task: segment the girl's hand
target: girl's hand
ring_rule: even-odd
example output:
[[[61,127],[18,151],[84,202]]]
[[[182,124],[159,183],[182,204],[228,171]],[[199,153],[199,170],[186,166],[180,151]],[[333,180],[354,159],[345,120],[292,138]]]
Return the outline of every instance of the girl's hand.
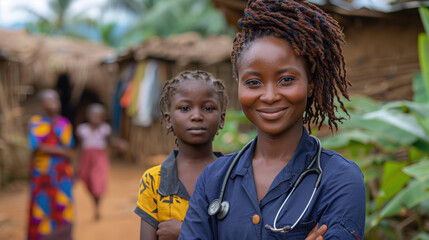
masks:
[[[323,240],[323,234],[327,231],[327,227],[326,225],[322,225],[319,229],[318,224],[317,224],[308,235],[305,240]]]
[[[170,219],[160,223],[159,222],[158,229],[156,232],[157,235],[159,240],[173,240],[171,239],[177,240],[180,234],[180,230],[182,223],[182,222],[176,219]]]

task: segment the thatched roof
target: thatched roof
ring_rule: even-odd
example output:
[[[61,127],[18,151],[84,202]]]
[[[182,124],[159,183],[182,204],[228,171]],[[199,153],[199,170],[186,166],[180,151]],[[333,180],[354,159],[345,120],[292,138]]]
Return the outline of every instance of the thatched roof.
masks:
[[[25,67],[27,79],[24,83],[31,84],[40,85],[44,87],[52,87],[59,73],[68,73],[72,84],[79,83],[87,83],[94,82],[103,83],[105,75],[99,65],[102,60],[107,58],[115,53],[113,48],[98,44],[89,41],[73,39],[65,37],[54,37],[38,35],[31,35],[25,31],[13,31],[0,29],[0,53],[8,58],[17,60],[22,63]]]
[[[192,32],[188,33],[176,35],[166,38],[153,38],[139,45],[132,47],[125,53],[115,59],[118,61],[132,57],[136,60],[140,60],[148,58],[153,58],[168,61],[172,61],[181,66],[184,66],[188,64],[193,64],[210,65],[219,62],[229,60],[233,41],[229,36],[212,36],[205,38],[196,33]]]

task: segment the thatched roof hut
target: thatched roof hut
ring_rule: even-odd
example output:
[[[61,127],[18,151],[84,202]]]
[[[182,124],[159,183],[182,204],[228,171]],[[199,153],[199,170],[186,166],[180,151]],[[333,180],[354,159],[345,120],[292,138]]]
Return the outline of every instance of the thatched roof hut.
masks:
[[[38,35],[31,35],[25,31],[13,31],[0,29],[0,52],[19,62],[21,66],[19,70],[20,81],[21,85],[28,86],[32,86],[36,89],[51,88],[56,88],[68,98],[66,101],[71,112],[78,107],[81,98],[85,91],[89,91],[96,95],[99,101],[109,106],[110,101],[110,95],[113,88],[116,70],[107,68],[100,65],[103,60],[115,54],[114,49],[103,45],[84,40],[74,39],[63,37],[57,37]],[[60,76],[65,76],[67,77],[60,80]],[[65,83],[59,82],[63,80],[68,82]]]
[[[0,185],[3,176],[22,177],[27,175],[28,154],[26,150],[27,142],[25,132],[26,121],[30,115],[40,110],[36,100],[34,102],[35,94],[39,89],[48,88],[57,88],[61,96],[63,110],[63,114],[70,118],[74,124],[83,121],[85,109],[83,104],[88,104],[83,101],[88,92],[92,93],[92,98],[86,101],[99,101],[109,106],[110,98],[115,78],[116,70],[101,66],[100,62],[115,53],[114,49],[87,41],[61,37],[35,36],[23,31],[15,31],[0,29]]]
[[[413,93],[412,87],[413,73],[420,71],[417,47],[417,37],[419,33],[424,31],[417,9],[420,5],[429,5],[429,1],[402,0],[392,4],[388,4],[381,1],[365,1],[366,5],[357,5],[363,1],[343,0],[308,0],[318,5],[334,17],[344,29],[347,44],[344,48],[348,78],[354,86],[349,89],[352,94],[363,94],[383,101],[412,99]],[[217,7],[222,10],[231,24],[235,24],[242,15],[248,0],[211,0]]]
[[[236,97],[237,86],[233,77],[230,59],[230,52],[232,48],[232,39],[227,36],[215,36],[204,38],[195,33],[188,33],[165,38],[155,38],[134,47],[112,59],[108,59],[104,62],[109,65],[119,65],[119,72],[122,72],[133,64],[154,60],[159,64],[159,75],[158,82],[160,86],[167,80],[184,70],[193,70],[198,69],[210,72],[216,77],[224,80],[227,87],[227,92],[230,98],[230,108],[239,108],[239,104]],[[175,147],[174,138],[171,134],[167,137],[165,126],[162,126],[158,118],[149,126],[140,126],[133,124],[132,117],[124,113],[121,122],[121,137],[129,139],[132,158],[136,161],[143,164],[148,164],[146,161],[147,157],[160,154],[167,154]]]

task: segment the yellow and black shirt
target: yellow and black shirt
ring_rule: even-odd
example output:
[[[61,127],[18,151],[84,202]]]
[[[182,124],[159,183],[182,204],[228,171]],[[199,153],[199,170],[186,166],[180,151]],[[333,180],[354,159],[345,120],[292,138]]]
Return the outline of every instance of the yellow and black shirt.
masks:
[[[183,222],[188,207],[190,196],[182,182],[179,179],[177,173],[176,157],[179,151],[174,149],[162,164],[148,169],[143,175],[140,182],[138,202],[134,212],[138,215],[145,221],[157,230],[159,223],[169,219],[177,219]],[[218,157],[223,155],[220,153],[214,153]]]

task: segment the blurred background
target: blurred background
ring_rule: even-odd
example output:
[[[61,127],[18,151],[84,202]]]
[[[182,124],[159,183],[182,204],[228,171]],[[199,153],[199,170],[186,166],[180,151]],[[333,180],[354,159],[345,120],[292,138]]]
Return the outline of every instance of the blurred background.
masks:
[[[208,71],[225,81],[230,101],[225,127],[215,139],[215,149],[227,153],[236,151],[255,136],[255,132],[241,112],[236,94],[237,89],[230,62],[230,54],[237,21],[242,14],[247,0],[33,0],[31,4],[24,0],[0,0],[0,239],[25,239],[29,196],[28,177],[30,154],[27,137],[27,124],[30,116],[41,111],[36,99],[37,93],[46,88],[56,89],[60,95],[63,116],[68,117],[74,127],[85,121],[86,107],[92,103],[101,103],[109,110],[108,121],[112,126],[114,135],[129,142],[129,151],[122,153],[111,150],[111,168],[108,192],[102,204],[102,217],[100,221],[92,221],[91,200],[83,184],[77,181],[74,190],[76,216],[74,230],[74,239],[137,239],[139,234],[139,217],[133,213],[141,175],[147,168],[162,162],[175,145],[173,135],[166,135],[165,127],[161,123],[156,105],[161,93],[161,86],[168,79],[185,69],[200,69]],[[429,239],[429,9],[429,1],[401,0],[310,0],[334,17],[344,29],[347,43],[343,50],[346,59],[347,75],[353,85],[350,89],[351,101],[346,103],[351,118],[341,125],[334,136],[326,126],[319,131],[314,127],[313,133],[321,138],[324,147],[334,149],[358,164],[364,173],[367,190],[367,210],[366,239]],[[155,73],[148,77],[148,65],[155,66]],[[140,105],[138,99],[145,96],[151,101]],[[155,84],[146,84],[151,78]]]

